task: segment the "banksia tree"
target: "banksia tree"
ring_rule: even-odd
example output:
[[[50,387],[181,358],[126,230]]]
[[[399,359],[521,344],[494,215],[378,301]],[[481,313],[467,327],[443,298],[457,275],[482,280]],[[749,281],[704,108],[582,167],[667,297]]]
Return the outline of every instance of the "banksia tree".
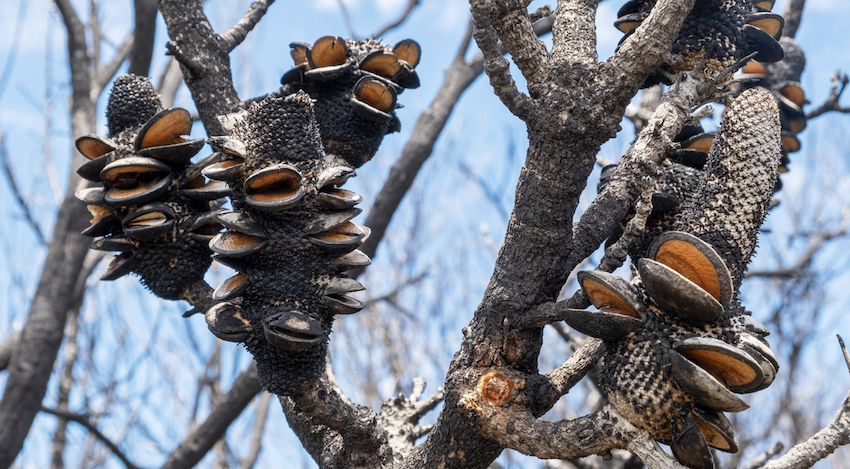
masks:
[[[214,154],[196,159],[205,142],[188,138],[193,118],[184,108],[165,109],[147,79],[129,75],[117,79],[107,106],[108,136],[85,135],[76,146],[88,159],[78,174],[97,185],[78,192],[94,218],[84,233],[96,237],[93,248],[119,251],[103,278],[110,280],[132,272],[158,297],[190,301],[215,337],[244,345],[255,359],[207,421],[169,456],[168,467],[195,465],[261,388],[277,393],[290,426],[319,466],[333,468],[486,468],[507,448],[540,458],[572,460],[592,455],[621,458],[616,449],[632,451],[650,468],[713,468],[712,448],[734,453],[740,444],[725,413],[743,411],[748,405],[739,395],[767,388],[780,368],[765,338],[768,330],[752,317],[738,295],[787,152],[800,148],[795,135],[804,128],[801,54],[782,36],[783,22],[769,0],[631,0],[622,6],[615,26],[626,34],[611,58],[600,60],[596,52],[597,1],[561,1],[554,13],[548,6],[529,13],[527,1],[471,0],[472,24],[435,100],[422,117],[374,205],[376,239],[380,239],[396,207],[380,198],[400,200],[428,155],[463,91],[484,71],[500,101],[526,126],[528,147],[504,241],[486,291],[467,328],[440,391],[419,402],[425,384],[418,379],[410,397],[394,396],[377,412],[348,400],[333,380],[327,353],[334,320],[365,308],[353,293],[364,288],[350,271],[368,266],[373,246],[361,246],[371,230],[354,222],[362,197],[343,186],[376,152],[384,136],[400,130],[398,95],[419,85],[420,45],[409,39],[390,46],[376,39],[346,40],[332,35],[290,46],[294,66],[280,78],[282,87],[260,98],[237,96],[229,56],[273,3],[258,0],[231,30],[218,34],[207,20],[201,0],[158,1],[171,38],[167,50],[178,62]],[[672,85],[643,119],[638,137],[617,166],[606,168],[597,198],[579,215],[579,201],[603,144],[616,135],[636,92],[658,82]],[[9,411],[26,394],[45,394],[19,352],[0,407],[0,466],[12,463],[39,405],[28,414]],[[555,421],[540,419],[593,368],[606,401],[591,414]],[[540,371],[544,326],[564,322],[590,337],[578,340],[575,352],[549,374]],[[799,454],[821,458],[848,440],[846,403],[827,435],[793,449],[774,468],[801,467],[789,461]],[[69,44],[71,59],[92,62],[70,2],[56,1],[78,47]],[[610,243],[597,269],[577,273],[580,288],[567,300],[558,297],[572,275],[606,239]],[[58,342],[35,321],[21,335],[25,350],[58,350]],[[704,131],[695,108],[710,101],[727,105],[717,133]],[[202,279],[213,258],[237,272],[213,290]],[[74,99],[93,94],[77,88],[95,73],[74,65]],[[52,334],[60,337],[65,311],[52,308]],[[444,400],[434,426],[420,426],[420,418]],[[633,279],[610,274],[630,256]],[[33,304],[36,312],[58,302],[39,293]],[[517,88],[507,56],[524,76],[525,90]],[[746,84],[732,78],[744,63]],[[537,36],[552,31],[551,48]],[[467,53],[473,38],[482,55]],[[51,285],[50,268],[38,286]],[[671,445],[672,458],[656,442]],[[65,247],[57,241],[50,258]],[[68,295],[64,283],[54,290]]]

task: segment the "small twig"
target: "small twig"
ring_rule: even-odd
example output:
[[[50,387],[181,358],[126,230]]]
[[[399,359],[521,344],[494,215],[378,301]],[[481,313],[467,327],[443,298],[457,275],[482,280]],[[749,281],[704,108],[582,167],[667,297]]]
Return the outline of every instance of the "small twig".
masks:
[[[2,163],[3,171],[9,184],[9,186],[23,212],[25,219],[34,232],[40,244],[45,245],[45,237],[40,228],[33,217],[29,207],[19,190],[14,177],[6,150],[5,146],[4,133],[0,130],[0,163]]]
[[[419,5],[420,1],[418,0],[408,0],[407,6],[404,12],[395,20],[391,22],[376,32],[372,37],[380,38],[390,31],[398,27],[406,21],[408,17],[411,13],[414,8]]]
[[[750,271],[745,274],[747,278],[759,277],[780,278],[787,278],[792,277],[798,274],[811,263],[814,257],[820,250],[824,244],[831,240],[846,235],[848,222],[850,219],[850,212],[847,212],[842,222],[842,226],[837,232],[831,233],[816,233],[815,239],[806,251],[798,259],[791,267],[775,269],[775,270]]]
[[[250,469],[255,465],[262,447],[262,440],[267,419],[270,402],[272,393],[264,392],[258,402],[256,412],[256,418],[249,453],[240,465],[240,469]]]
[[[265,14],[274,0],[256,0],[251,5],[248,10],[240,20],[231,28],[221,36],[225,50],[229,52],[233,50],[244,41],[248,33],[252,30]]]
[[[778,442],[773,445],[766,451],[757,457],[747,464],[738,469],[758,469],[762,467],[766,464],[768,460],[780,453],[784,448],[784,444]]]
[[[75,422],[83,426],[94,436],[105,444],[115,456],[119,458],[128,469],[137,469],[139,468],[128,459],[115,443],[110,440],[94,425],[90,422],[88,417],[84,415],[57,409],[53,409],[42,406],[40,411],[71,421]]]
[[[347,28],[350,36],[352,40],[356,40],[360,38],[356,33],[354,27],[350,14],[345,4],[344,0],[336,0],[339,7]]]
[[[2,73],[0,73],[0,100],[2,100],[2,96],[12,72],[20,42],[21,33],[25,25],[26,8],[29,3],[24,0],[20,0],[19,5],[17,19],[15,23],[15,29],[12,35],[12,41],[8,50],[8,54],[4,65]]]
[[[841,347],[845,361],[846,364],[848,368],[848,371],[850,371],[850,353],[849,353],[841,336],[837,334],[837,338]]]
[[[840,98],[850,81],[850,78],[847,74],[843,75],[838,71],[836,71],[832,79],[832,86],[830,94],[825,103],[818,108],[810,112],[806,117],[808,119],[812,119],[830,111],[836,111],[842,113],[850,113],[850,107],[842,107],[839,103]]]
[[[552,405],[565,394],[574,386],[592,369],[608,348],[602,340],[588,337],[584,342],[582,346],[578,349],[562,364],[546,376],[552,387],[552,392],[543,399],[542,407],[548,408]]]
[[[92,101],[96,102],[105,87],[112,79],[132,52],[135,40],[135,32],[130,32],[116,52],[113,58],[108,64],[100,65],[95,69],[91,91],[90,93]]]

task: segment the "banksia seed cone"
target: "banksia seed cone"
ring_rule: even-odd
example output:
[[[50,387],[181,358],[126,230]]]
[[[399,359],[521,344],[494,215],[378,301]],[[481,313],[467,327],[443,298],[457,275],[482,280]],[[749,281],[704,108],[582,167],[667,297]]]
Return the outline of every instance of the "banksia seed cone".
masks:
[[[326,153],[343,159],[355,169],[373,157],[385,134],[398,131],[401,125],[395,114],[397,96],[406,88],[418,88],[420,79],[414,70],[419,61],[421,52],[418,43],[407,38],[391,48],[376,39],[360,41],[346,41],[339,37],[323,36],[312,45],[294,42],[290,45],[295,67],[282,76],[281,82],[286,95],[302,89],[316,101],[314,109]]]
[[[188,287],[201,282],[210,263],[208,242],[221,228],[213,219],[219,205],[214,201],[228,194],[225,184],[206,182],[200,172],[205,162],[194,165],[189,160],[204,146],[204,141],[186,139],[192,124],[189,112],[181,108],[163,110],[157,94],[147,78],[130,75],[124,75],[116,79],[107,105],[108,137],[93,135],[83,136],[76,141],[77,149],[90,160],[77,170],[81,176],[101,185],[79,191],[76,196],[87,204],[93,217],[91,226],[83,233],[97,238],[92,244],[93,249],[121,252],[112,261],[102,280],[113,280],[131,272],[140,276],[144,284],[156,295],[168,299],[189,299]]]
[[[782,59],[783,52],[777,40],[781,35],[784,21],[782,17],[769,11],[773,4],[772,0],[698,0],[684,22],[678,37],[673,43],[672,52],[683,59],[682,65],[666,67],[668,72],[676,73],[692,70],[705,58],[704,75],[712,77],[753,52],[757,52],[756,59],[762,62],[774,62]],[[619,11],[615,26],[629,36],[648,16],[656,0],[629,0]],[[649,86],[665,80],[662,75],[652,75],[644,86]]]
[[[305,92],[297,92],[284,98],[268,98],[252,105],[246,112],[221,117],[229,136],[212,138],[210,142],[223,160],[205,169],[207,177],[227,182],[232,191],[233,210],[220,213],[217,220],[227,228],[209,243],[216,259],[234,268],[239,273],[214,290],[214,300],[220,302],[206,313],[207,325],[215,335],[225,340],[244,343],[256,359],[262,385],[271,392],[284,395],[303,381],[318,376],[323,370],[328,339],[334,315],[358,312],[364,305],[348,294],[364,287],[344,274],[347,269],[369,265],[369,257],[356,249],[370,233],[368,229],[350,221],[359,211],[360,196],[340,187],[355,171],[342,160],[325,156],[313,112],[313,100]]]
[[[679,231],[666,231],[651,241],[645,257],[637,260],[639,280],[632,284],[612,274],[594,271],[579,273],[578,278],[584,292],[599,311],[570,310],[566,321],[575,329],[613,343],[611,352],[601,361],[601,383],[613,408],[631,423],[650,432],[655,439],[670,444],[677,459],[686,466],[699,469],[715,467],[708,446],[730,452],[738,451],[733,430],[723,413],[743,411],[749,406],[734,394],[762,390],[772,382],[779,366],[764,337],[768,330],[749,316],[735,298],[746,266],[752,254],[758,231],[766,213],[780,158],[778,110],[769,92],[749,89],[730,105],[714,141],[698,185],[679,217]]]

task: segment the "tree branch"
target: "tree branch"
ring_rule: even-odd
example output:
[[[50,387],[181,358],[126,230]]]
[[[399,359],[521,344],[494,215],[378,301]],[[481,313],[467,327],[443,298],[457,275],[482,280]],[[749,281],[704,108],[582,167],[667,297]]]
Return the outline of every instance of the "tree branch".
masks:
[[[635,90],[643,83],[651,71],[662,63],[671,61],[670,50],[673,42],[682,26],[685,18],[694,5],[695,0],[662,0],[655,5],[648,16],[621,45],[618,49],[604,64],[603,68],[608,70],[612,80],[620,85],[616,88]]]
[[[74,171],[82,162],[83,155],[74,155],[68,192],[58,211],[53,233],[39,281],[21,337],[8,369],[9,373],[0,408],[0,467],[10,466],[21,449],[35,417],[39,411],[62,339],[67,313],[72,308],[75,288],[80,278],[90,239],[79,233],[89,224],[85,205],[74,197],[74,191],[84,186]],[[68,0],[55,0],[67,30],[68,58],[71,74],[71,140],[93,131],[95,127],[95,103],[90,99],[91,83],[91,72],[84,26]]]
[[[221,35],[223,46],[227,52],[230,52],[243,42],[249,33],[263,17],[274,0],[256,0],[250,5],[249,9],[239,21],[229,30]]]
[[[10,164],[5,144],[5,136],[4,132],[0,131],[0,164],[2,164],[3,172],[6,177],[9,188],[14,195],[17,202],[22,211],[25,220],[33,231],[39,243],[42,245],[46,244],[45,236],[42,232],[40,227],[36,222],[26,202],[17,186],[16,180]]]
[[[129,56],[130,63],[128,72],[140,76],[148,76],[152,59],[156,27],[156,20],[159,0],[134,0],[135,28],[133,32],[134,39]]]
[[[831,422],[825,427],[807,440],[794,446],[783,456],[764,465],[764,469],[801,469],[808,468],[835,451],[840,446],[850,444],[850,391],[844,399],[838,412]],[[842,351],[847,358],[847,349],[842,345]],[[850,368],[850,359],[848,359],[847,367]]]
[[[63,410],[41,407],[40,410],[44,412],[61,418],[70,421],[76,422],[84,427],[97,439],[104,443],[116,457],[120,459],[128,469],[138,469],[138,467],[129,460],[119,447],[103,434],[96,426],[91,423],[86,415],[79,414]]]
[[[794,38],[800,25],[802,17],[803,10],[806,0],[790,0],[783,13],[783,17],[785,21],[785,26],[784,24],[782,35],[786,37]]]
[[[407,6],[400,16],[395,20],[386,25],[373,34],[373,37],[380,38],[392,30],[398,27],[405,22],[414,9],[414,8],[418,6],[420,2],[419,0],[408,0]]]
[[[107,85],[113,78],[128,57],[134,49],[136,33],[131,31],[127,36],[109,63],[105,65],[99,65],[94,72],[91,95],[92,101],[96,101]]]
[[[11,360],[12,355],[20,339],[21,331],[17,331],[8,336],[4,342],[0,346],[0,371],[6,370]]]
[[[836,71],[832,79],[832,85],[830,94],[825,103],[818,108],[810,112],[806,117],[808,119],[812,119],[828,112],[835,111],[842,113],[850,113],[850,107],[842,107],[839,103],[840,98],[850,81],[850,77],[841,74],[840,72]]]
[[[533,102],[529,97],[518,90],[515,82],[510,74],[509,63],[498,49],[499,37],[491,19],[491,2],[484,0],[471,0],[471,4],[474,24],[474,37],[484,56],[485,62],[484,69],[490,79],[490,83],[496,94],[511,113],[523,120],[528,119],[533,107]],[[512,50],[506,47],[509,52]]]
[[[255,364],[252,362],[251,366],[236,379],[228,392],[206,418],[168,457],[162,469],[192,468],[201,460],[217,441],[223,438],[230,425],[242,412],[262,389],[260,385]]]

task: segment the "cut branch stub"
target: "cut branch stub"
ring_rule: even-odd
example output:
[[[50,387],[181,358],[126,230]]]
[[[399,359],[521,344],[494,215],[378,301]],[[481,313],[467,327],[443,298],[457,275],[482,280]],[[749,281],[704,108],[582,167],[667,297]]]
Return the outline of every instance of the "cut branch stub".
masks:
[[[762,2],[757,5],[747,0],[730,0],[721,2],[697,2],[685,20],[678,36],[674,42],[671,52],[682,57],[682,62],[677,65],[663,65],[667,72],[674,74],[694,70],[701,62],[704,67],[702,71],[707,78],[713,77],[739,60],[756,51],[758,60],[764,62],[775,62],[783,58],[783,51],[777,42],[784,22],[781,17],[763,9],[767,2]],[[619,11],[614,25],[628,36],[647,18],[656,0],[633,0],[626,3]],[[670,84],[666,77],[670,74],[653,73],[643,86],[649,86],[662,82]]]
[[[339,159],[325,156],[313,112],[314,101],[303,91],[281,98],[269,98],[253,104],[246,112],[222,117],[231,134],[210,141],[224,160],[237,163],[208,170],[207,175],[225,180],[231,189],[233,210],[218,213],[218,220],[227,229],[209,243],[217,259],[237,270],[238,274],[225,282],[214,291],[214,300],[240,305],[238,319],[248,325],[244,328],[235,320],[225,321],[220,313],[214,315],[223,326],[210,325],[211,331],[235,324],[242,333],[217,333],[243,342],[256,359],[261,383],[269,391],[285,396],[305,380],[317,378],[323,371],[328,339],[334,315],[358,312],[364,305],[350,294],[364,288],[361,284],[345,276],[344,271],[354,266],[368,264],[369,258],[356,250],[368,234],[368,229],[349,221],[361,211],[352,207],[362,199],[352,192],[338,187],[354,174],[353,168]],[[309,63],[326,68],[341,65],[344,43],[332,37],[320,40],[307,57]]]
[[[326,36],[319,39],[312,45],[301,43],[290,44],[295,67],[281,77],[284,95],[303,90],[316,100],[314,109],[327,155],[340,158],[354,168],[359,167],[374,156],[385,134],[398,131],[401,125],[395,113],[397,95],[407,88],[419,87],[419,78],[414,68],[418,64],[421,53],[420,45],[409,39],[401,41],[392,48],[375,39],[360,41],[345,41],[338,37]]]
[[[87,203],[93,217],[84,234],[99,237],[91,246],[96,249],[121,251],[110,264],[102,279],[113,280],[129,273],[136,273],[154,294],[167,299],[190,299],[189,286],[202,282],[210,261],[207,242],[221,228],[213,219],[219,205],[215,200],[227,194],[225,188],[207,185],[200,173],[210,159],[193,166],[189,160],[203,147],[204,141],[188,139],[192,124],[189,112],[181,108],[163,109],[155,90],[146,78],[125,74],[116,80],[107,105],[109,138],[93,135],[83,136],[76,141],[77,149],[91,160],[77,170],[82,177],[100,183],[100,187],[79,191],[76,196]]]

